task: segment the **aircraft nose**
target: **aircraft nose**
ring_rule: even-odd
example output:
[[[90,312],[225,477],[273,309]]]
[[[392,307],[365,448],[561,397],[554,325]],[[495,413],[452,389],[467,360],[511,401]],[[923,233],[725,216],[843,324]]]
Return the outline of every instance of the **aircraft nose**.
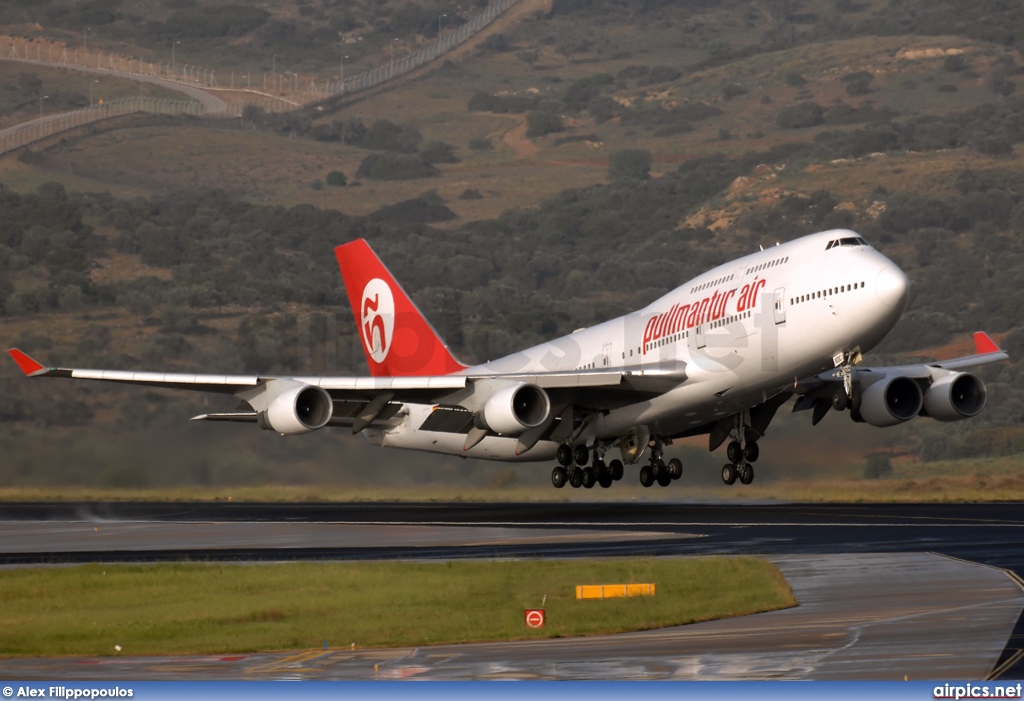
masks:
[[[887,307],[901,309],[905,307],[909,296],[909,280],[904,272],[894,265],[888,265],[881,269],[875,283],[877,297]]]

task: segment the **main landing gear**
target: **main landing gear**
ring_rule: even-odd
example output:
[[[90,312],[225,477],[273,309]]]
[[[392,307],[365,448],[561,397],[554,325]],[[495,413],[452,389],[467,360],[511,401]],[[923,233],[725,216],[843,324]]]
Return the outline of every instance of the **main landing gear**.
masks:
[[[748,440],[744,446],[739,440],[732,440],[727,447],[727,456],[730,462],[723,466],[721,475],[723,482],[727,485],[733,485],[738,478],[742,484],[747,485],[753,481],[754,473],[752,463],[756,461],[759,455],[757,442]]]
[[[609,488],[613,482],[622,479],[624,472],[623,462],[616,459],[606,464],[604,459],[605,447],[594,445],[592,466],[587,466],[591,459],[591,450],[584,445],[571,446],[562,444],[555,455],[559,465],[552,470],[551,478],[554,488],[563,488],[567,482],[574,488],[584,487],[589,490],[597,484],[604,488]]]
[[[734,424],[727,434],[731,439],[727,446],[726,453],[729,462],[722,467],[721,478],[726,485],[732,485],[738,480],[743,484],[749,484],[753,481],[754,473],[752,464],[759,458],[759,448],[756,440],[759,434],[751,427],[751,419],[748,409],[734,415]]]
[[[642,485],[646,488],[651,487],[656,481],[659,486],[665,487],[682,476],[683,468],[681,461],[676,458],[671,459],[666,463],[663,459],[662,444],[660,439],[652,449],[650,463],[640,468],[639,478]]]

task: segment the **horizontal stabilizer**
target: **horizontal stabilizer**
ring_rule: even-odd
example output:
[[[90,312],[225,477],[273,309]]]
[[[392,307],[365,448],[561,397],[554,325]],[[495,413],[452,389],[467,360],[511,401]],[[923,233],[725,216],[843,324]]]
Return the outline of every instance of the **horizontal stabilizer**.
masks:
[[[257,412],[232,412],[204,414],[192,417],[191,421],[218,421],[241,422],[255,422],[257,419]]]

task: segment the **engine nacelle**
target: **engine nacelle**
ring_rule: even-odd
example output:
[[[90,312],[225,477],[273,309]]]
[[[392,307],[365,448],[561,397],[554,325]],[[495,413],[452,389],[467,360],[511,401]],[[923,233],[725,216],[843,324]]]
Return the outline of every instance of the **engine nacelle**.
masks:
[[[307,433],[321,428],[329,422],[333,413],[333,403],[327,392],[321,388],[309,385],[299,385],[286,388],[266,404],[266,410],[258,414],[258,424],[262,428],[287,435],[293,435]]]
[[[979,378],[969,373],[951,373],[934,382],[925,393],[924,406],[927,415],[939,421],[947,422],[961,420],[975,416],[983,410],[987,402],[987,388]]]
[[[859,412],[864,421],[876,427],[892,426],[906,421],[918,415],[923,407],[923,393],[918,383],[908,377],[887,377],[868,386],[861,393]]]
[[[543,389],[535,385],[522,383],[503,388],[487,399],[478,417],[486,428],[500,435],[517,436],[529,429],[538,427],[548,419],[551,407],[549,397]]]

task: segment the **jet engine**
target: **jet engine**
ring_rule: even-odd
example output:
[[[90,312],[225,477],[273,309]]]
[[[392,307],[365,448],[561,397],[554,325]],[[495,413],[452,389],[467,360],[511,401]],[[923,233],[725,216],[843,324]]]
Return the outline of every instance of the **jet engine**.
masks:
[[[969,373],[950,373],[933,382],[925,394],[924,407],[928,416],[942,422],[957,421],[975,416],[983,410],[987,401],[987,388],[980,379]]]
[[[258,414],[258,425],[262,428],[287,435],[293,435],[307,433],[321,428],[329,422],[333,413],[333,403],[327,392],[321,388],[309,385],[294,385],[286,388],[267,403],[266,410]]]
[[[548,395],[542,388],[532,384],[519,383],[505,387],[488,398],[477,418],[489,430],[501,435],[516,436],[529,429],[538,427],[548,419],[551,407]]]
[[[923,393],[918,383],[908,377],[894,376],[877,381],[863,389],[860,400],[859,413],[862,419],[869,424],[878,427],[892,426],[913,418],[919,414],[924,402]]]

